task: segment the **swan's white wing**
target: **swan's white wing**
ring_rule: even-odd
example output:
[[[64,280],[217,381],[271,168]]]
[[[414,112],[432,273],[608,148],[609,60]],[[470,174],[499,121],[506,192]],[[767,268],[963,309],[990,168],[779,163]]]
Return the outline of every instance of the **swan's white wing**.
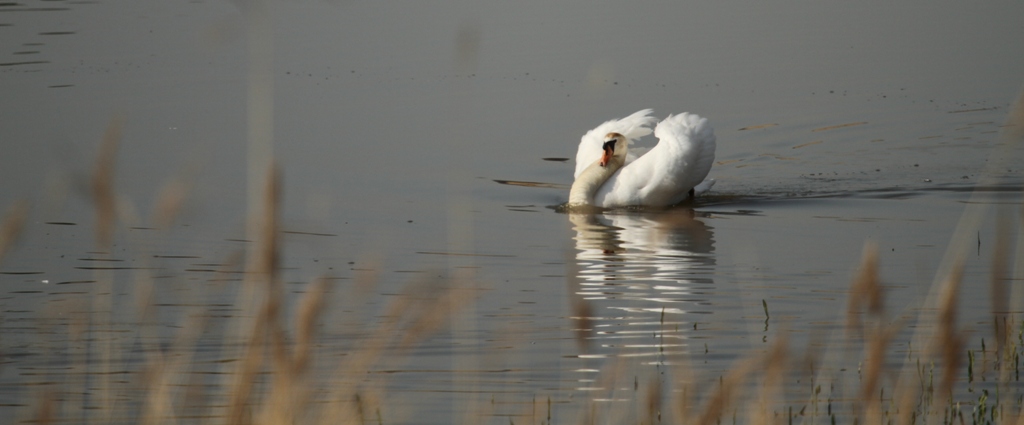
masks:
[[[680,174],[683,178],[681,185],[685,187],[687,192],[701,184],[709,173],[714,163],[716,147],[716,138],[711,126],[706,119],[694,114],[683,113],[675,116],[669,116],[656,127],[655,134],[659,139],[659,145],[661,140],[672,140],[675,145],[684,149],[682,153],[682,160],[676,162],[682,172]],[[709,190],[713,183],[712,179],[705,190]]]
[[[648,126],[656,122],[656,117],[650,116],[652,109],[644,109],[622,119],[615,119],[607,121],[586,133],[581,139],[577,153],[574,178],[578,176],[585,168],[599,159],[603,151],[602,146],[608,133],[615,132],[626,136],[630,145],[637,139],[652,133]],[[627,156],[627,163],[634,159]]]
[[[714,160],[716,141],[712,128],[705,118],[693,114],[684,113],[670,116],[656,126],[654,133],[659,139],[658,144],[648,152],[622,168],[607,181],[596,193],[594,201],[595,205],[606,207],[626,206],[631,205],[664,206],[675,204],[685,199],[689,191],[702,183],[709,172]],[[711,182],[700,189],[710,189]]]

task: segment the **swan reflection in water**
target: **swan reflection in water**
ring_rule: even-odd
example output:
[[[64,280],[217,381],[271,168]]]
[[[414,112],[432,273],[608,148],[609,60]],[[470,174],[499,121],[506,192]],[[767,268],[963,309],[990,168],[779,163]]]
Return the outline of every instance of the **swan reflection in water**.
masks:
[[[579,357],[655,357],[652,361],[663,362],[666,355],[685,354],[686,338],[683,332],[697,321],[696,315],[710,313],[705,293],[713,283],[712,274],[715,263],[713,230],[688,208],[646,212],[628,211],[609,211],[598,214],[569,214],[576,233],[575,241],[576,249],[575,267],[569,279],[577,324],[589,346],[588,353]]]

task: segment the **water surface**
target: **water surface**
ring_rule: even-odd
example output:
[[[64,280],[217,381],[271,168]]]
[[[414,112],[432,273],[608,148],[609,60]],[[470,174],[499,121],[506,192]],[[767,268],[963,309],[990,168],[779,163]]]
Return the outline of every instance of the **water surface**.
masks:
[[[157,353],[168,352],[190,316],[207,317],[185,387],[222,383],[223,365],[238,362],[238,322],[250,316],[244,289],[250,125],[272,131],[274,157],[283,173],[282,278],[289,323],[299,300],[318,276],[331,279],[330,308],[318,327],[317,371],[329,388],[337,362],[359,352],[406,286],[459,284],[474,295],[438,330],[409,350],[376,364],[365,384],[388,395],[385,423],[452,423],[468,410],[498,423],[575,420],[593,402],[642,417],[636,382],[715,382],[740,359],[761,352],[785,336],[798,353],[807,346],[830,347],[844,324],[849,292],[866,242],[876,244],[889,319],[910,324],[892,341],[890,360],[895,371],[908,353],[918,316],[957,251],[966,263],[959,322],[973,346],[991,337],[990,265],[997,234],[1018,234],[1019,225],[997,231],[997,211],[1020,215],[1021,148],[1001,135],[1024,74],[1020,50],[1022,5],[998,3],[714,3],[546,4],[303,2],[270,3],[263,27],[249,5],[213,1],[155,5],[114,2],[29,1],[0,5],[0,141],[0,201],[31,200],[29,218],[19,242],[0,264],[3,357],[1,406],[25,419],[39,394],[55,390],[70,407],[97,405],[111,375],[120,401],[137,410],[132,377]],[[566,200],[573,159],[580,135],[601,122],[651,106],[659,116],[686,111],[708,116],[718,135],[715,191],[696,202],[667,210],[571,215],[550,208]],[[113,119],[123,122],[115,174],[118,220],[112,249],[97,248],[90,180],[100,142]],[[856,395],[858,353],[847,353],[822,375],[840,380],[835,399]],[[171,183],[187,188],[187,199],[169,229],[156,224],[160,192]],[[272,123],[260,121],[251,87],[270,89]],[[215,408],[192,413],[200,417],[221,415]],[[88,411],[72,418],[102,420]]]

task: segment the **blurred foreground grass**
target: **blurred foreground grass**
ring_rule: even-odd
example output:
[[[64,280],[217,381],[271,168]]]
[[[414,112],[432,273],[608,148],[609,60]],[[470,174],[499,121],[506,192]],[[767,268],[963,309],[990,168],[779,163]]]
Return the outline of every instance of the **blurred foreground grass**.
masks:
[[[437,422],[405,407],[408,400],[389,392],[390,374],[374,373],[408,361],[416,346],[452,325],[476,297],[470,276],[455,273],[411,283],[403,293],[389,297],[382,311],[367,323],[357,307],[372,301],[374,277],[367,275],[334,289],[329,275],[312,281],[297,305],[286,305],[280,274],[280,172],[269,164],[253,217],[241,291],[231,303],[237,310],[227,325],[212,322],[213,312],[195,306],[177,319],[181,326],[174,334],[156,328],[153,280],[141,277],[131,285],[138,302],[133,306],[113,306],[113,275],[97,269],[91,301],[78,319],[63,322],[70,353],[53,362],[66,362],[62,378],[32,388],[17,423],[80,423],[375,424]],[[549,395],[509,410],[492,394],[489,401],[451,408],[460,423],[565,424],[872,423],[899,424],[955,424],[1024,423],[1024,389],[1019,378],[1024,350],[1024,306],[1010,305],[1011,294],[1022,273],[1024,214],[1018,195],[1015,206],[999,210],[990,282],[992,330],[988,335],[967,335],[957,327],[957,301],[964,279],[961,243],[982,224],[978,210],[967,211],[927,300],[914,322],[888,316],[875,247],[867,243],[857,277],[851,282],[844,325],[825,346],[790,347],[782,330],[762,349],[752,349],[725,374],[706,380],[684,361],[660,369],[657,375],[641,376],[629,370],[622,359],[609,359],[595,391],[553,404]],[[113,175],[121,121],[115,118],[104,137],[91,181],[98,255],[109,251],[119,217]],[[345,343],[345,353],[329,352],[338,346],[318,343],[325,311],[336,309],[327,293],[343,292],[351,316],[342,320],[358,328]],[[26,201],[12,204],[0,227],[0,258],[11,249],[32,210]],[[172,182],[160,194],[152,221],[165,224],[172,221],[187,194],[183,185]],[[96,334],[112,328],[112,311],[131,309],[138,338],[100,339]],[[564,326],[575,328],[582,348],[588,344],[590,307],[582,299],[571,306]],[[1004,146],[1019,147],[1024,124],[1019,100],[1004,128]],[[222,343],[217,361],[200,360],[202,339],[219,338]],[[914,335],[902,361],[893,361],[892,342],[903,331]]]

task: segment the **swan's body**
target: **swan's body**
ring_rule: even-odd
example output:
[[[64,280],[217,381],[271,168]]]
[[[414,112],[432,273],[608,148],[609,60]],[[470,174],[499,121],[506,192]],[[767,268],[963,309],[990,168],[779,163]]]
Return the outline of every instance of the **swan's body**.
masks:
[[[570,195],[570,205],[586,204],[606,208],[626,206],[667,206],[681,202],[691,195],[706,192],[714,183],[714,179],[706,179],[714,160],[716,141],[713,131],[707,120],[694,114],[684,113],[670,116],[658,123],[653,132],[659,140],[658,144],[645,153],[637,149],[628,149],[635,140],[651,133],[649,126],[656,121],[648,108],[621,119],[607,121],[584,135],[578,148],[575,180]],[[604,145],[612,134],[622,135],[627,149],[623,157],[624,165],[612,171],[605,167],[599,171],[591,167],[601,160]],[[584,188],[593,190],[589,194]],[[615,152],[618,157],[623,152]]]

